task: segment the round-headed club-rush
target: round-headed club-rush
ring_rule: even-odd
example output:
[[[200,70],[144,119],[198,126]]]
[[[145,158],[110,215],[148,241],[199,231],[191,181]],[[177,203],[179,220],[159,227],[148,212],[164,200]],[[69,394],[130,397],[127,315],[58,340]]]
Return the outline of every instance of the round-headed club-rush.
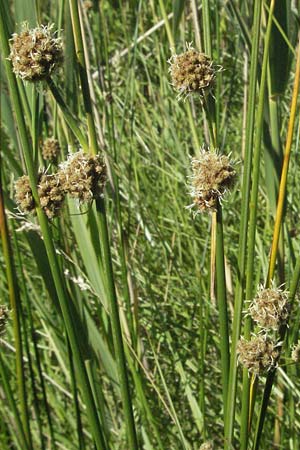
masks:
[[[37,185],[40,204],[48,218],[51,219],[59,215],[65,196],[65,192],[61,186],[59,177],[55,174],[50,175],[44,174],[40,174],[39,176]],[[17,180],[15,184],[15,196],[16,202],[20,209],[24,213],[35,213],[35,204],[30,185],[28,176],[24,175]]]
[[[279,288],[267,288],[261,287],[249,307],[249,314],[258,325],[260,327],[266,330],[270,329],[277,330],[286,322],[289,313],[288,302],[288,292],[284,291]]]
[[[222,70],[222,67],[215,65],[211,59],[204,54],[199,52],[192,47],[189,43],[186,51],[180,54],[173,54],[168,61],[170,65],[169,70],[171,77],[173,87],[178,91],[178,98],[186,97],[192,94],[195,94],[203,97],[210,91],[214,84],[216,73]]]
[[[191,159],[192,173],[190,190],[190,194],[193,200],[191,207],[195,207],[198,212],[206,212],[215,211],[219,202],[227,191],[233,186],[236,176],[236,172],[228,156],[220,155],[216,150],[208,151],[202,148],[199,157]]]
[[[56,162],[60,152],[60,146],[58,140],[54,138],[47,138],[44,142],[42,148],[42,155],[45,160],[52,162]]]
[[[25,22],[22,27],[22,31],[18,34],[15,32],[10,40],[10,53],[9,58],[12,62],[13,70],[16,76],[26,81],[33,82],[41,81],[51,76],[54,71],[60,66],[63,60],[63,49],[61,40],[53,30],[54,25],[42,25],[30,30]]]
[[[255,375],[260,375],[266,373],[277,366],[277,362],[279,355],[279,349],[278,351],[279,344],[275,344],[272,340],[268,338],[264,335],[258,335],[252,337],[249,341],[243,338],[240,339],[237,346],[238,362],[244,367],[251,373]]]
[[[59,176],[61,184],[65,192],[74,198],[78,199],[81,203],[88,202],[103,196],[104,189],[106,181],[106,167],[102,155],[91,156],[86,154],[81,150],[77,152],[69,155],[68,160],[60,164]]]

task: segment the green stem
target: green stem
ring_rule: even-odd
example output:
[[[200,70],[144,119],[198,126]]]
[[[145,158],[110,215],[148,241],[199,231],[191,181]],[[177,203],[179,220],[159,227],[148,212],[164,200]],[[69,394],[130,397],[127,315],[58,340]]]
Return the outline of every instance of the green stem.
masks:
[[[20,306],[20,294],[15,269],[11,245],[5,212],[4,199],[2,187],[2,172],[0,164],[0,228],[4,260],[5,262],[10,304],[12,310],[14,339],[16,354],[16,375],[19,399],[21,411],[21,417],[27,442],[29,447],[32,448],[32,444],[29,421],[26,390],[23,356],[22,336],[21,331]]]
[[[115,288],[112,264],[107,225],[104,201],[103,199],[99,199],[96,204],[99,217],[99,221],[101,240],[102,252],[102,256],[104,264],[104,268],[107,279],[107,287],[112,327],[114,347],[116,355],[118,366],[121,391],[128,437],[128,441],[130,450],[137,450],[138,446],[134,420],[131,399],[128,376],[127,374],[125,354],[118,308],[118,303]]]
[[[232,449],[232,442],[235,413],[236,396],[237,374],[237,358],[236,349],[240,333],[242,316],[243,300],[245,278],[247,234],[249,211],[249,204],[252,164],[252,150],[254,127],[255,105],[255,99],[257,79],[261,14],[262,0],[255,0],[254,7],[253,36],[253,41],[251,55],[249,98],[247,113],[246,134],[245,153],[244,170],[242,192],[242,198],[239,247],[238,260],[238,275],[235,294],[234,314],[232,330],[232,338],[228,392],[227,411],[225,426],[225,450]]]
[[[250,301],[253,297],[254,264],[255,258],[255,247],[256,227],[258,204],[258,196],[260,169],[261,143],[263,130],[264,110],[268,63],[269,49],[271,33],[273,12],[276,1],[272,0],[270,10],[265,38],[263,59],[259,93],[258,112],[257,110],[256,132],[254,145],[253,166],[252,188],[250,202],[250,213],[248,237],[248,250],[246,272],[246,299]],[[241,448],[246,448],[249,432],[248,428],[251,417],[249,419],[249,401],[246,397],[249,392],[249,388],[244,375],[243,383],[245,390],[243,397],[244,401],[244,406],[242,410],[243,421],[241,425],[242,430],[241,435],[242,439],[241,444]],[[248,319],[245,338],[248,339],[250,334],[250,324]],[[254,403],[254,397],[250,401]]]
[[[78,126],[78,122],[73,116],[70,112],[63,99],[58,89],[53,82],[51,78],[47,78],[47,83],[50,90],[53,96],[60,108],[67,123],[74,134],[78,140],[82,148],[87,152],[89,147],[86,139],[81,131]]]
[[[212,55],[212,49],[211,36],[210,15],[210,4],[209,0],[202,0],[203,18],[203,28],[204,46],[205,52],[211,59]]]
[[[227,306],[226,291],[225,270],[224,255],[223,234],[222,213],[222,209],[219,203],[217,207],[216,244],[216,265],[217,297],[219,317],[220,336],[221,354],[222,375],[223,399],[224,416],[225,418],[227,403],[228,384],[229,362],[229,341],[228,318]]]
[[[21,450],[31,450],[33,446],[29,446],[25,433],[16,404],[10,386],[8,377],[2,356],[0,351],[0,373],[1,385],[5,394],[6,399],[10,410],[13,414],[16,427],[17,438],[19,442]],[[11,433],[14,433],[14,430],[11,430]]]
[[[89,147],[92,153],[95,155],[98,153],[98,147],[96,131],[95,125],[93,117],[92,106],[86,67],[83,42],[79,15],[78,4],[78,0],[69,0],[69,4],[71,13],[72,26],[76,52],[77,57],[79,66],[79,73],[82,89],[83,98],[87,121],[88,128],[89,142]]]

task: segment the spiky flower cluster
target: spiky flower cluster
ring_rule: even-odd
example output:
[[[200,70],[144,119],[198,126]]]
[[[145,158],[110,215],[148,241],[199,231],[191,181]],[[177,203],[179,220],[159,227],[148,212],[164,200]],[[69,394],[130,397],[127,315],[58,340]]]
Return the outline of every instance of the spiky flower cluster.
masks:
[[[12,63],[14,74],[24,80],[34,82],[40,81],[50,76],[53,72],[63,62],[63,52],[61,39],[55,36],[52,31],[54,24],[46,26],[42,25],[32,29],[28,29],[28,25],[24,23],[23,28],[20,34],[13,34],[10,44],[11,51],[9,58]]]
[[[47,138],[44,142],[42,149],[42,155],[44,159],[53,162],[55,162],[60,152],[60,146],[58,140],[54,138]]]
[[[179,55],[173,54],[169,61],[170,65],[169,71],[171,75],[172,83],[173,87],[179,92],[179,98],[187,96],[191,94],[195,94],[203,96],[212,88],[216,75],[216,73],[222,69],[220,66],[216,66],[210,58],[204,54],[197,51],[189,44],[187,46],[187,51]]]
[[[191,178],[192,182],[191,190],[190,194],[193,199],[193,203],[191,206],[197,207],[200,212],[217,210],[216,209],[218,202],[229,188],[233,186],[235,179],[236,172],[233,167],[228,157],[224,155],[220,155],[215,151],[208,152],[203,148],[201,151],[199,158],[193,158],[191,161],[192,170],[193,174]]]
[[[263,374],[275,368],[277,364],[277,360],[279,356],[279,349],[278,351],[279,344],[275,344],[272,340],[263,335],[258,335],[252,337],[250,341],[248,341],[243,338],[240,339],[237,346],[238,361],[239,361],[241,365],[248,369],[249,372],[255,375]]]
[[[213,443],[210,441],[208,441],[206,442],[201,445],[199,450],[213,450]]]
[[[52,175],[40,174],[39,177],[37,187],[41,206],[48,218],[51,219],[58,215],[64,201],[65,193],[60,184],[59,178],[56,173]],[[35,213],[35,204],[28,176],[24,175],[17,180],[15,184],[15,199],[21,211],[25,213]]]
[[[15,199],[17,204],[22,212],[26,213],[30,213],[34,212],[35,208],[35,203],[33,198],[32,191],[30,185],[29,178],[27,175],[23,175],[16,181],[15,186]]]
[[[288,293],[278,288],[271,288],[265,289],[261,287],[256,296],[249,306],[249,313],[254,321],[262,328],[268,330],[278,330],[281,325],[284,324],[288,316],[289,311],[288,306]]]
[[[7,307],[3,305],[0,305],[0,335],[4,333],[5,331],[5,330],[9,315],[9,311]]]
[[[106,179],[106,166],[101,155],[92,156],[84,154],[82,150],[78,152],[69,155],[68,160],[61,164],[58,172],[49,175],[45,174],[39,174],[37,187],[40,204],[49,219],[52,219],[58,215],[62,207],[66,194],[73,198],[79,199],[80,202],[90,202],[95,199],[99,198],[103,195]],[[15,198],[20,210],[26,213],[35,213],[35,204],[28,176],[24,175],[15,182]]]
[[[292,350],[291,355],[292,360],[297,363],[300,362],[300,342],[299,340],[297,344],[293,346]]]
[[[43,174],[40,179],[38,186],[38,192],[41,206],[49,219],[52,219],[58,215],[60,211],[65,198],[65,193],[60,183],[59,177],[55,174],[51,174],[49,175]]]
[[[68,160],[60,165],[60,171],[59,173],[61,184],[65,192],[74,198],[79,199],[80,202],[88,202],[101,197],[102,196],[106,180],[106,166],[101,155],[91,156],[86,154],[82,151],[69,155]]]

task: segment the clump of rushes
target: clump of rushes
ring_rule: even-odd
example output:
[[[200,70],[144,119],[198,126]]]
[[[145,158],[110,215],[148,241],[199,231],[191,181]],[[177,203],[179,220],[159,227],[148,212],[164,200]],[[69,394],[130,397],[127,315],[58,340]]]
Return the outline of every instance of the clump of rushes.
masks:
[[[9,315],[9,311],[7,307],[3,305],[0,305],[0,335],[4,333],[7,323]]]
[[[92,156],[86,154],[82,151],[79,151],[73,154],[69,154],[68,160],[61,164],[59,174],[61,184],[64,191],[72,197],[78,199],[81,203],[85,202],[89,202],[95,199],[102,197],[106,180],[106,166],[101,155]]]
[[[187,51],[178,55],[174,53],[169,60],[170,66],[169,71],[171,75],[172,83],[173,87],[179,92],[179,98],[188,96],[191,94],[196,94],[202,97],[212,88],[216,75],[216,73],[223,69],[221,68],[223,67],[215,65],[211,59],[204,54],[197,51],[189,43],[187,46]]]
[[[27,24],[23,24],[23,28],[20,34],[14,33],[10,42],[10,48],[11,50],[9,58],[11,60],[14,72],[17,76],[26,81],[35,82],[43,80],[50,76],[61,64],[63,60],[63,55],[62,40],[52,31],[54,24],[46,26],[42,25],[30,30]]]
[[[300,362],[300,342],[299,340],[297,344],[293,346],[292,350],[291,355],[292,360],[297,363]]]
[[[209,152],[202,148],[199,158],[193,158],[191,161],[193,175],[191,176],[192,184],[190,194],[194,200],[190,207],[196,207],[200,212],[209,211],[215,211],[218,203],[222,198],[228,189],[233,186],[235,179],[236,172],[230,160],[227,156],[218,154],[216,150]]]
[[[54,138],[48,138],[44,141],[42,149],[42,155],[44,159],[49,161],[54,162],[56,161],[60,152],[60,146],[58,140]]]
[[[213,450],[213,443],[210,441],[208,441],[206,442],[201,445],[199,450]]]
[[[280,344],[275,344],[272,340],[263,335],[259,335],[253,337],[249,342],[243,338],[240,339],[237,346],[238,361],[239,361],[241,365],[248,369],[249,372],[256,375],[264,374],[277,366],[277,360],[279,356],[279,352],[277,348]]]
[[[59,177],[55,174],[51,175],[44,174],[40,174],[37,186],[41,206],[49,219],[52,219],[58,215],[61,209],[65,197],[65,193],[61,186]],[[28,176],[24,175],[17,180],[15,184],[15,199],[21,211],[25,213],[35,213],[35,204],[30,185]]]
[[[254,321],[262,328],[267,329],[278,330],[281,325],[285,323],[289,313],[288,306],[288,293],[278,288],[269,288],[265,289],[261,287],[257,295],[249,306],[249,313]]]

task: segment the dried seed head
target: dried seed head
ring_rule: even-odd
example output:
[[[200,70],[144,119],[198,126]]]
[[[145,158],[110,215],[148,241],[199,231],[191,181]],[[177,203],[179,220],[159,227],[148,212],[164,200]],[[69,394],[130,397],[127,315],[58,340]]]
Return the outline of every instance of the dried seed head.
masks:
[[[80,202],[88,202],[101,197],[103,193],[106,180],[106,167],[101,155],[91,156],[86,154],[82,151],[69,155],[68,160],[60,165],[60,170],[59,174],[62,186],[66,193],[70,194],[71,197],[79,199]]]
[[[277,348],[280,344],[274,344],[274,342],[265,336],[259,335],[253,337],[249,342],[243,338],[240,339],[237,346],[238,359],[241,365],[248,369],[248,371],[256,375],[262,374],[267,372],[276,366],[278,357],[279,357],[279,352]]]
[[[271,288],[265,289],[261,287],[257,295],[252,302],[249,307],[249,313],[254,321],[258,324],[261,328],[268,329],[278,330],[281,325],[285,323],[285,322],[288,317],[289,310],[288,309],[288,293],[278,288]]]
[[[208,441],[206,442],[201,445],[199,450],[213,450],[213,445],[212,441]]]
[[[63,202],[65,198],[65,193],[60,183],[60,180],[57,174],[53,174],[49,175],[43,174],[40,178],[38,185],[38,192],[41,206],[49,219],[52,219],[58,215],[62,207]]]
[[[297,344],[293,346],[292,350],[291,357],[293,361],[298,363],[299,361],[300,363],[300,342],[299,340]]]
[[[171,75],[173,87],[179,92],[179,99],[183,96],[185,97],[193,93],[203,96],[210,90],[213,85],[215,79],[216,73],[222,69],[220,66],[215,66],[210,58],[204,54],[197,51],[189,44],[187,46],[187,51],[179,55],[173,54],[169,61],[170,65],[169,71]]]
[[[65,193],[60,184],[59,178],[56,173],[52,175],[40,174],[39,176],[37,188],[41,206],[49,219],[57,216],[62,205],[65,195]],[[15,195],[16,201],[23,213],[35,213],[35,204],[31,190],[28,176],[21,176],[15,184]]]
[[[55,162],[60,152],[60,146],[58,140],[57,140],[53,138],[47,138],[44,142],[42,149],[42,155],[45,160],[48,160],[52,162]]]
[[[218,202],[229,188],[233,186],[235,179],[236,172],[233,167],[228,157],[224,155],[220,155],[215,151],[209,152],[202,148],[199,159],[193,158],[191,162],[193,175],[191,176],[192,182],[191,190],[190,194],[193,199],[193,204],[190,206],[196,206],[200,212],[207,211],[215,211]]]
[[[28,29],[28,25],[24,23],[23,28],[20,34],[13,34],[10,44],[11,52],[9,58],[12,62],[14,74],[24,80],[33,82],[40,81],[50,76],[53,72],[63,62],[63,52],[61,39],[56,37],[52,31],[54,24],[46,26],[42,25],[33,29]]]
[[[0,305],[0,335],[5,332],[5,330],[9,316],[9,311],[7,307],[3,305]]]
[[[30,213],[34,212],[35,206],[35,205],[30,185],[29,178],[26,174],[17,180],[15,184],[15,199],[17,204],[22,212],[26,213]]]

